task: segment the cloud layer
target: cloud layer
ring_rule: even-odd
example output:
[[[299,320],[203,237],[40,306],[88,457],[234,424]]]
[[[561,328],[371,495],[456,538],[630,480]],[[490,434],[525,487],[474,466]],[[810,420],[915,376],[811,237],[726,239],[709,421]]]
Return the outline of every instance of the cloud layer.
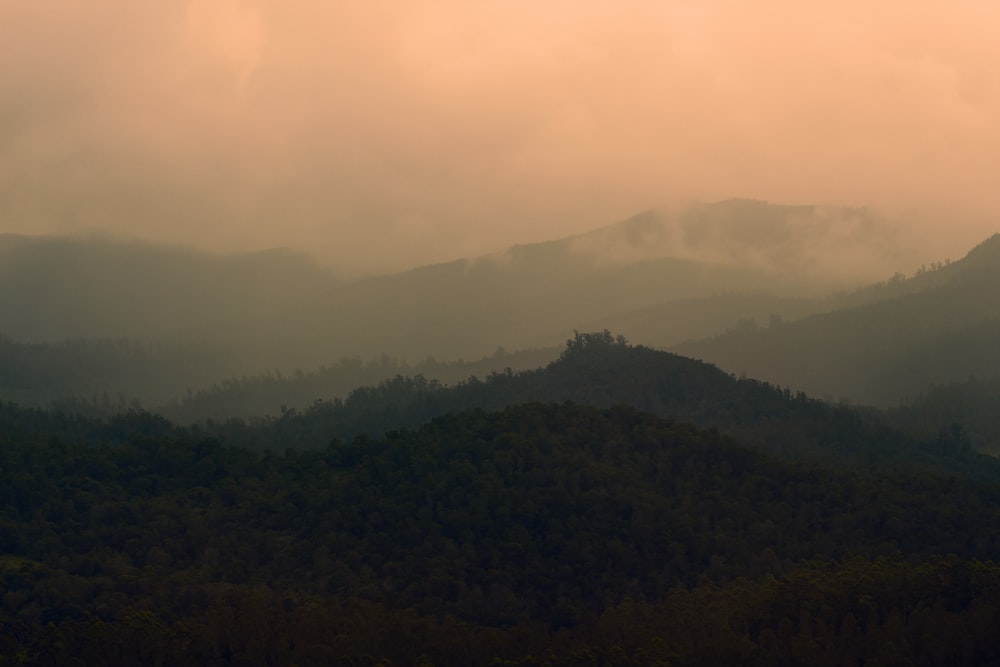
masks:
[[[994,35],[1000,10],[987,0],[806,3],[779,0],[686,2],[509,1],[320,3],[270,0],[133,3],[116,0],[40,0],[0,3],[0,231],[42,232],[111,229],[142,237],[228,249],[285,245],[312,250],[348,271],[380,270],[493,250],[503,245],[577,233],[675,200],[750,197],[778,202],[879,207],[906,220],[950,256],[993,230],[1000,215],[995,189],[1000,172],[1000,49]]]

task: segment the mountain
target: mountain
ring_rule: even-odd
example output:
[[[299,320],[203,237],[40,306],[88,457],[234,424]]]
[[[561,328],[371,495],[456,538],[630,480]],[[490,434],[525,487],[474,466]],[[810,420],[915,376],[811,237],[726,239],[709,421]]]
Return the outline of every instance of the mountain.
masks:
[[[255,323],[246,330],[284,344],[292,354],[296,341],[307,349],[324,348],[366,355],[389,349],[411,360],[429,355],[441,358],[480,357],[501,345],[515,349],[552,345],[599,314],[641,305],[652,300],[709,294],[738,284],[761,285],[770,278],[739,268],[709,265],[687,260],[663,259],[623,266],[597,267],[555,248],[535,246],[513,249],[500,258],[484,258],[418,269],[404,274],[369,280],[335,291],[317,302],[306,304],[276,320]]]
[[[662,306],[684,310],[685,320],[659,318],[657,342],[671,344],[720,332],[722,323],[735,324],[734,312],[758,311],[765,300],[770,313],[793,317],[816,309],[797,300],[863,284],[865,276],[884,276],[902,261],[892,245],[895,239],[890,224],[865,210],[807,206],[784,206],[744,200],[734,200],[696,205],[670,212],[647,212],[593,232],[544,243],[516,246],[495,254],[426,267],[351,283],[286,312],[280,319],[260,320],[245,328],[295,353],[295,349],[327,348],[362,354],[390,350],[411,359],[430,354],[438,358],[481,357],[501,345],[513,349],[556,345],[571,330],[608,327],[628,329],[634,313]],[[851,264],[851,276],[837,268]],[[703,307],[684,309],[696,301]]]
[[[419,425],[441,415],[475,409],[494,410],[527,402],[572,403],[602,407],[627,405],[661,417],[718,429],[746,445],[783,458],[838,469],[870,470],[905,466],[946,471],[972,479],[1000,480],[1000,463],[972,451],[968,434],[960,429],[909,429],[912,437],[890,427],[879,412],[829,404],[763,382],[732,377],[712,365],[629,343],[606,332],[577,334],[555,361],[534,370],[490,370],[482,379],[473,376],[451,385],[420,375],[394,378],[342,392],[343,398],[320,398],[321,392],[351,378],[382,375],[401,366],[370,366],[348,361],[318,373],[250,378],[217,386],[211,391],[192,395],[153,414],[112,398],[111,403],[65,400],[56,402],[59,419],[37,422],[36,432],[90,442],[113,433],[120,440],[164,432],[165,415],[179,424],[175,428],[259,451],[318,450],[335,440],[350,442],[358,437],[371,438]],[[427,370],[452,375],[475,368],[489,368],[502,361],[526,362],[534,355],[500,354],[475,364],[426,366]],[[14,431],[23,420],[32,425],[48,412],[19,408],[8,401],[5,409],[10,421],[4,428]],[[234,419],[262,402],[268,407],[254,416]],[[895,419],[900,428],[911,426],[903,420]]]
[[[870,472],[820,470],[773,459],[713,431],[622,408],[529,404],[491,412],[467,411],[376,439],[338,442],[316,451],[256,454],[209,439],[170,432],[154,419],[132,419],[140,431],[118,441],[89,444],[2,429],[0,518],[0,660],[24,664],[287,664],[506,665],[821,664],[886,664],[993,664],[1000,648],[995,630],[1000,586],[997,487],[905,468]]]
[[[809,268],[789,250],[804,238],[837,240],[825,212],[730,201],[701,211],[705,235],[737,233],[730,212],[818,217],[813,237],[757,231],[764,241],[697,258],[699,225],[665,224],[695,235],[682,247],[649,215],[580,239],[516,248],[504,254],[344,285],[295,258],[266,254],[236,258],[112,244],[0,255],[5,281],[30,277],[67,312],[31,300],[31,281],[4,286],[4,311],[22,342],[0,336],[0,388],[43,393],[62,381],[96,390],[107,382],[153,383],[234,366],[326,357],[344,360],[316,371],[237,378],[170,404],[202,419],[185,426],[118,401],[119,415],[20,407],[0,396],[0,663],[23,664],[564,665],[995,664],[999,657],[1000,461],[972,451],[995,406],[996,382],[973,380],[932,388],[909,406],[887,412],[832,403],[604,332],[575,334],[555,361],[530,371],[510,368],[552,351],[497,352],[480,362],[365,361],[344,354],[354,348],[461,355],[497,335],[506,344],[551,337],[572,318],[627,322],[663,339],[737,323],[716,340],[748,345],[777,335],[789,367],[821,362],[828,345],[834,358],[821,370],[908,387],[966,367],[992,369],[999,242],[993,238],[959,262],[817,301]],[[352,378],[419,369],[486,375],[449,383],[421,376],[395,377],[270,417],[228,419],[236,411],[287,396],[297,401]],[[67,293],[96,309],[93,321],[72,310]],[[104,337],[65,341],[69,324]],[[45,257],[50,276],[24,263],[23,256]],[[657,235],[670,237],[671,256],[654,253]],[[933,428],[953,416],[973,424]],[[62,331],[54,343],[39,332]]]
[[[138,338],[158,340],[190,339],[192,332],[216,332],[215,341],[230,335],[233,321],[270,313],[286,307],[289,302],[309,298],[336,284],[332,276],[301,255],[284,249],[233,255],[212,254],[187,248],[105,238],[36,237],[0,234],[0,334],[27,342],[49,342],[83,338]]]
[[[229,349],[222,345],[175,343],[123,339],[78,339],[49,343],[23,343],[0,336],[0,399],[32,406],[50,406],[54,401],[88,413],[107,414],[140,404],[153,405],[175,398],[191,387],[205,385],[237,372],[240,364]]]
[[[856,294],[866,303],[764,328],[751,324],[721,335],[678,345],[671,349],[681,354],[710,361],[730,372],[744,374],[806,391],[812,395],[838,397],[887,406],[924,392],[930,385],[963,381],[971,375],[994,377],[1000,375],[1000,357],[995,344],[1000,331],[1000,234],[983,242],[959,261],[938,265],[909,279],[897,279]]]
[[[655,347],[668,348],[679,343],[712,335],[759,322],[781,323],[787,320],[794,320],[833,308],[830,297],[778,296],[772,293],[748,291],[724,293],[703,297],[683,298],[616,313],[592,321],[586,330],[599,330],[606,329],[617,332],[632,341]]]
[[[232,418],[255,418],[276,417],[289,411],[304,410],[320,402],[343,398],[362,387],[373,386],[404,376],[419,377],[425,382],[433,382],[443,386],[462,382],[473,376],[483,376],[510,371],[523,371],[544,365],[560,355],[557,347],[510,352],[499,349],[492,355],[480,359],[443,362],[428,358],[413,365],[388,356],[366,361],[357,357],[344,359],[313,371],[284,374],[280,372],[226,379],[197,390],[185,392],[182,396],[174,395],[162,403],[148,402],[144,404],[152,410],[182,424],[188,424],[207,420],[222,421]],[[75,407],[72,401],[64,400],[56,405],[67,409]]]
[[[971,451],[966,440],[949,432],[922,439],[908,438],[885,423],[877,412],[832,405],[758,381],[734,378],[714,366],[668,353],[630,344],[605,332],[577,334],[557,360],[538,370],[495,373],[449,386],[421,377],[397,377],[374,386],[360,387],[341,400],[317,401],[303,411],[288,410],[279,417],[247,420],[203,420],[192,428],[226,443],[235,443],[258,450],[317,450],[335,439],[350,442],[359,436],[370,438],[416,426],[440,415],[473,409],[494,410],[527,402],[572,403],[601,407],[627,405],[661,417],[716,428],[750,446],[787,459],[835,468],[851,468],[862,471],[905,466],[946,471],[972,479],[1000,481],[1000,462]]]
[[[608,263],[635,263],[665,256],[729,266],[739,266],[768,271],[789,281],[782,290],[789,294],[803,294],[818,287],[824,290],[834,285],[851,286],[879,279],[889,270],[910,264],[917,255],[914,241],[892,222],[872,209],[809,205],[785,205],[746,199],[730,199],[712,203],[681,206],[671,209],[647,211],[622,222],[567,240],[575,252]]]
[[[215,419],[276,415],[285,409],[306,408],[320,399],[343,397],[358,386],[372,385],[401,374],[418,375],[445,383],[458,382],[476,374],[484,375],[507,368],[518,370],[539,367],[559,355],[558,347],[510,352],[499,347],[493,354],[480,359],[443,362],[428,357],[414,364],[384,354],[376,358],[346,357],[308,371],[282,372],[279,368],[247,374],[248,362],[239,351],[221,342],[211,343],[160,342],[124,339],[79,339],[50,343],[22,343],[0,336],[0,400],[36,407],[55,407],[61,410],[88,415],[109,415],[131,408],[145,407],[184,423],[210,418]]]
[[[447,361],[484,358],[500,347],[516,350],[556,346],[574,329],[614,328],[642,342],[669,345],[718,333],[749,317],[797,318],[824,308],[814,298],[836,288],[861,284],[866,266],[883,276],[898,258],[892,251],[892,226],[867,210],[806,206],[782,206],[741,199],[641,214],[593,232],[548,242],[510,247],[502,252],[350,282],[339,281],[303,256],[280,250],[228,256],[106,238],[0,237],[0,334],[24,343],[54,343],[72,338],[128,339],[206,349],[226,363],[209,364],[216,376],[192,375],[184,387],[195,390],[228,377],[254,376],[277,370],[314,369],[343,358],[390,356],[412,364],[429,357]],[[856,272],[850,279],[834,269],[837,258],[850,260]],[[132,385],[104,388],[116,394]]]

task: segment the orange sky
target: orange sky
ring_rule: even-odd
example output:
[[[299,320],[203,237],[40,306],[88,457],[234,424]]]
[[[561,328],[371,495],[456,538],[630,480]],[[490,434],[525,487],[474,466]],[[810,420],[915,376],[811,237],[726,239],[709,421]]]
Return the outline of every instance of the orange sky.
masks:
[[[584,231],[672,201],[749,197],[777,202],[875,206],[901,217],[952,257],[1000,227],[1000,39],[1000,6],[991,0],[845,2],[760,1],[547,1],[306,2],[295,0],[156,2],[113,0],[31,0],[0,3],[0,231],[37,232],[109,229],[140,237],[235,250],[282,245],[314,251],[346,270],[382,270],[493,250],[510,243],[538,240]]]

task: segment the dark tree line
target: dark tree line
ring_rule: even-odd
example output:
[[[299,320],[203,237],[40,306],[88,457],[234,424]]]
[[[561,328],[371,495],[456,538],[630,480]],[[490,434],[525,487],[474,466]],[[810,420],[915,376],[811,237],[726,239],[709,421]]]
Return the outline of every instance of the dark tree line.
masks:
[[[623,408],[531,403],[496,412],[474,411],[436,419],[422,428],[336,442],[317,450],[263,453],[166,431],[156,419],[143,418],[124,440],[87,445],[23,434],[5,440],[0,451],[0,657],[42,664],[115,664],[374,664],[385,658],[397,664],[574,664],[851,664],[862,658],[887,664],[949,664],[996,659],[1000,571],[992,564],[999,552],[1000,491],[997,486],[916,470],[867,474],[780,461],[713,431]]]
[[[471,409],[493,410],[530,401],[555,402],[569,401],[602,407],[624,404],[667,418],[717,428],[751,446],[785,458],[827,466],[863,469],[909,465],[937,469],[979,479],[1000,481],[1000,464],[994,459],[971,452],[964,442],[938,438],[938,433],[907,436],[891,427],[877,411],[831,404],[757,380],[735,378],[708,364],[640,346],[634,346],[606,332],[577,334],[557,360],[537,370],[496,372],[449,386],[421,376],[399,376],[376,385],[356,388],[344,400],[318,401],[305,410],[288,410],[279,417],[247,420],[205,421],[197,425],[195,431],[260,450],[307,449],[323,448],[333,437],[348,441],[363,433],[376,438],[390,430],[415,427],[439,415]]]

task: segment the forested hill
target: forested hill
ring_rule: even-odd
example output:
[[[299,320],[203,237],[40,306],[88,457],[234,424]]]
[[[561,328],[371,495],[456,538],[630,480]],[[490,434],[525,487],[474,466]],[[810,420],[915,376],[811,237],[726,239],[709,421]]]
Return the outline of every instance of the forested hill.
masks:
[[[1000,235],[995,235],[969,252],[965,258],[881,288],[866,296],[870,303],[767,327],[746,326],[714,337],[674,346],[675,353],[708,360],[731,372],[744,374],[804,390],[816,396],[846,397],[856,401],[887,406],[923,393],[932,385],[964,381],[971,375],[990,378],[1000,376],[1000,355],[996,342],[1000,326]]]
[[[1000,479],[1000,463],[974,454],[960,434],[940,434],[918,443],[885,425],[875,412],[835,406],[750,379],[735,379],[712,365],[631,344],[606,332],[575,335],[558,360],[539,370],[493,373],[483,379],[474,378],[450,387],[419,377],[399,377],[372,387],[357,388],[343,400],[320,401],[302,412],[290,410],[277,419],[201,423],[197,429],[226,441],[261,449],[312,449],[324,447],[333,438],[349,441],[362,433],[375,438],[388,431],[417,426],[437,416],[473,408],[496,409],[529,401],[572,402],[603,407],[621,404],[664,417],[723,430],[747,444],[783,456],[837,465],[869,465],[890,460],[936,465],[963,474]]]
[[[994,664],[1000,652],[996,631],[1000,570],[990,562],[1000,556],[995,526],[1000,518],[996,487],[902,469],[867,476],[782,463],[718,434],[622,408],[528,404],[496,412],[472,411],[440,418],[421,428],[311,451],[261,455],[196,437],[152,434],[109,446],[81,446],[53,439],[17,436],[0,447],[0,587],[0,662],[40,664],[335,664],[464,665],[861,664],[881,656],[886,664]]]
[[[1000,479],[1000,462],[974,453],[967,433],[947,420],[936,427],[925,419],[913,438],[889,427],[877,411],[834,405],[752,379],[737,379],[706,363],[628,343],[605,332],[576,334],[556,361],[536,370],[492,372],[482,379],[473,377],[450,386],[421,376],[394,378],[372,386],[357,387],[343,399],[317,400],[305,409],[285,409],[281,415],[239,419],[204,419],[188,426],[176,424],[155,413],[125,407],[118,415],[85,417],[69,403],[62,409],[21,408],[9,401],[0,403],[0,425],[6,433],[38,434],[78,442],[124,442],[134,436],[210,436],[228,444],[273,451],[319,449],[336,439],[348,442],[358,436],[379,437],[388,431],[415,427],[440,415],[472,409],[497,409],[526,402],[573,402],[601,407],[624,404],[659,416],[719,429],[746,444],[785,457],[837,466],[865,466],[907,462],[983,479]],[[269,389],[285,387],[293,396],[317,382],[317,377],[306,375],[276,380]],[[224,400],[232,390],[225,390],[211,400]],[[897,420],[898,425],[910,427],[913,420]]]

